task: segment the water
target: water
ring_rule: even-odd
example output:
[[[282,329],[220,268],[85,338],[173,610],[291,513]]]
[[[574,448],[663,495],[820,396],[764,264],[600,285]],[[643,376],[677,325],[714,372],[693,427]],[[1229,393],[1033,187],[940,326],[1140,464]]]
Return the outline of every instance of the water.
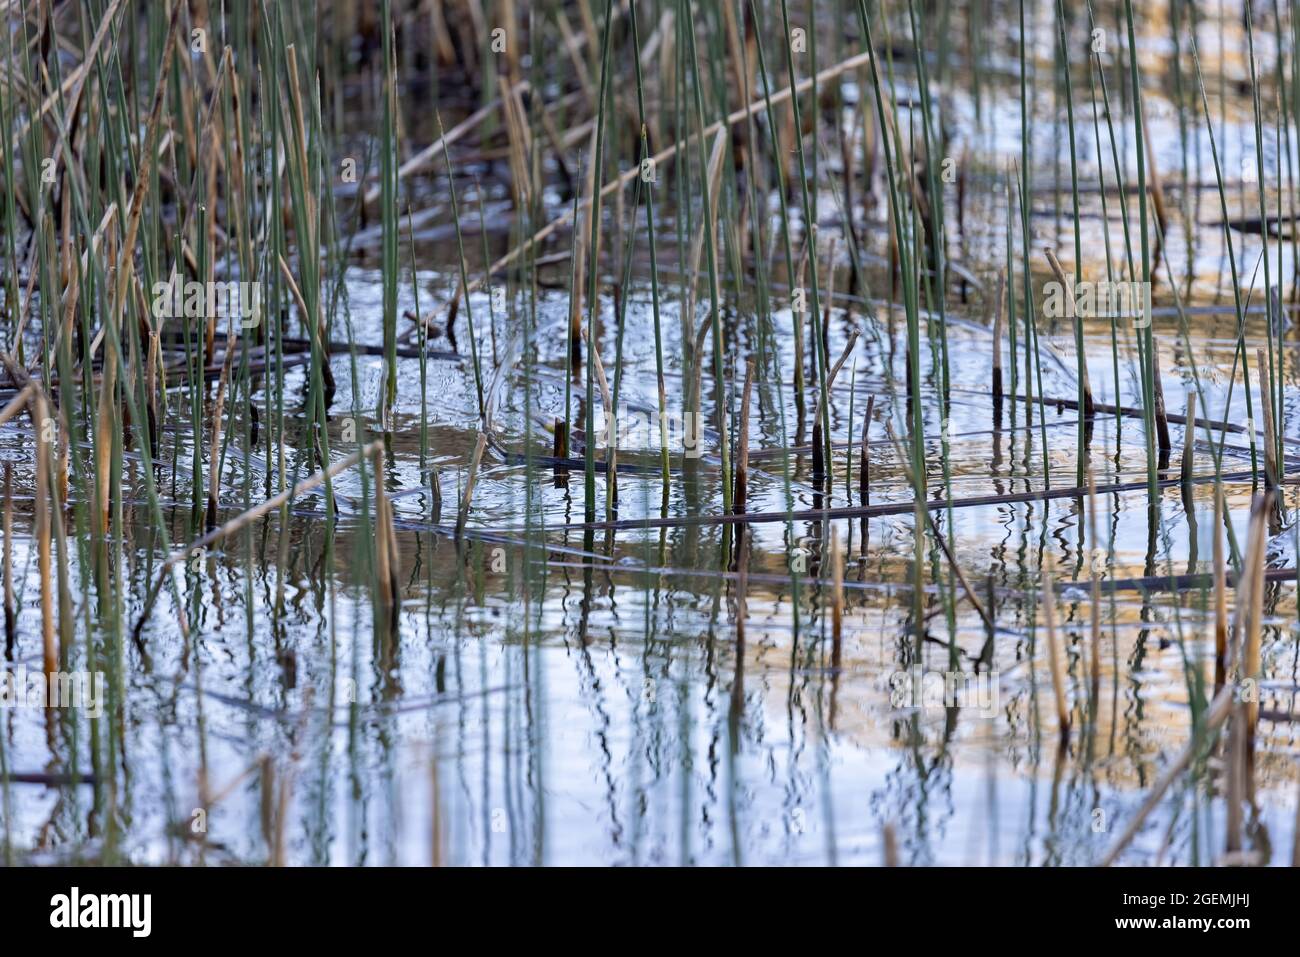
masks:
[[[471,296],[492,433],[463,541],[450,534],[480,423],[463,309],[457,326],[461,358],[431,358],[425,366],[429,463],[439,471],[444,501],[436,507],[421,462],[421,360],[404,357],[385,458],[400,555],[401,608],[392,635],[374,625],[367,561],[372,534],[356,469],[337,477],[338,521],[330,542],[319,489],[182,566],[190,636],[168,591],[110,669],[110,708],[94,730],[86,714],[14,707],[0,713],[10,772],[96,775],[93,784],[8,784],[4,831],[18,861],[382,864],[878,864],[892,831],[902,864],[1090,864],[1101,859],[1190,734],[1188,673],[1213,676],[1213,603],[1209,589],[1107,591],[1102,599],[1100,694],[1091,711],[1087,696],[1093,562],[1109,582],[1212,571],[1213,486],[1167,487],[1150,513],[1142,420],[1098,414],[1088,445],[1098,485],[1098,541],[1091,540],[1083,495],[970,505],[932,512],[965,577],[997,622],[993,638],[932,539],[924,554],[923,628],[917,628],[911,488],[884,425],[904,434],[906,322],[890,297],[883,202],[867,209],[867,288],[835,302],[828,351],[837,358],[854,328],[862,335],[831,394],[832,441],[855,446],[836,455],[829,499],[813,490],[809,452],[791,454],[788,489],[782,447],[802,444],[788,379],[795,356],[788,303],[764,327],[748,276],[725,314],[726,394],[705,370],[705,428],[716,429],[718,401],[736,415],[745,359],[766,349],[754,387],[750,512],[857,505],[857,444],[869,395],[871,505],[905,507],[866,518],[753,523],[748,534],[743,646],[739,641],[735,527],[689,519],[722,514],[716,431],[697,464],[675,467],[663,513],[655,429],[644,430],[650,451],[623,450],[616,518],[682,518],[655,528],[583,529],[582,470],[562,482],[523,456],[551,454],[539,425],[564,415],[568,261],[543,267],[535,326],[526,332],[527,297]],[[1002,99],[978,128],[968,99],[955,97],[953,154],[969,163],[966,208],[945,191],[950,256],[983,285],[949,283],[949,402],[941,402],[936,323],[923,333],[921,390],[931,494],[945,498],[941,442],[945,433],[953,500],[1072,488],[1079,454],[1077,412],[1057,405],[992,404],[989,292],[1005,259],[1005,162],[1020,155],[1014,60],[991,79]],[[1214,420],[1246,421],[1241,380],[1229,397],[1236,329],[1205,127],[1185,154],[1168,102],[1153,88],[1146,103],[1172,209],[1181,208],[1180,175],[1212,186],[1189,195],[1190,231],[1176,211],[1154,295],[1165,395],[1175,413],[1195,372]],[[1269,863],[1287,863],[1296,821],[1297,604],[1292,580],[1266,584],[1261,712],[1247,846]],[[139,620],[165,548],[153,534],[139,457],[124,462],[123,539],[110,562],[126,612],[122,624],[103,620],[96,596],[77,593],[71,668]],[[1226,820],[1221,777],[1213,768],[1189,788],[1181,777],[1120,859],[1127,863],[1212,863],[1222,852]],[[1046,81],[1035,102],[1034,295],[1049,276],[1040,249],[1050,244],[1072,273],[1068,149]],[[32,429],[25,418],[0,431],[0,456],[15,465],[15,585],[20,609],[13,663],[41,667],[39,582],[32,536]],[[377,435],[381,360],[336,354],[330,444],[337,459]],[[627,294],[621,400],[640,411],[657,407],[650,284],[643,240]],[[245,454],[246,406],[232,402],[221,501],[223,521],[280,486],[264,416],[260,442]],[[187,401],[177,394],[158,473],[172,547],[194,538]],[[1141,405],[1131,326],[1121,325],[1117,379],[1108,319],[1088,320],[1083,341],[1098,402]],[[1059,749],[1040,592],[1048,555],[1064,585],[1056,600],[1075,726],[1066,750]],[[459,277],[445,234],[417,247],[418,272],[404,275],[398,313],[447,301]],[[358,258],[332,338],[382,342],[382,277]],[[1106,255],[1090,115],[1079,102],[1084,272],[1102,279]],[[1040,319],[1043,395],[1075,398],[1074,338],[1069,322]],[[987,696],[954,707],[897,694],[902,675],[977,671]],[[661,277],[669,412],[682,414],[681,286],[675,274]],[[1248,98],[1232,98],[1219,139],[1226,169],[1240,169],[1254,142]],[[844,546],[846,606],[841,666],[831,666],[829,534]],[[1288,485],[1265,557],[1270,568],[1295,567],[1297,495]],[[306,366],[286,370],[286,469],[299,465]],[[485,202],[493,257],[515,238],[506,190],[489,180]],[[1281,363],[1287,442],[1300,441],[1294,333],[1286,335]],[[1225,486],[1234,539],[1245,550],[1251,483]],[[1142,28],[1142,70],[1168,69],[1167,26]],[[600,353],[612,377],[617,340],[615,301],[601,296]],[[1232,233],[1246,285],[1263,248],[1259,235]],[[659,262],[677,270],[676,223],[662,202]],[[1296,261],[1290,243],[1269,243],[1275,273],[1289,293]],[[1250,469],[1247,436],[1228,432],[1224,471]],[[1247,324],[1247,355],[1267,346],[1262,311]],[[480,263],[477,215],[464,222],[472,272]],[[1114,190],[1108,196],[1114,263],[1123,239]],[[1214,462],[1202,431],[1194,472],[1211,474]],[[848,288],[850,259],[840,243],[835,289]],[[1184,338],[1165,265],[1189,314]],[[574,427],[581,425],[585,380],[573,385]],[[1250,214],[1257,194],[1239,186],[1236,213]],[[822,192],[823,230],[836,213],[834,193]],[[1184,435],[1173,425],[1175,477]],[[265,416],[266,379],[252,396]],[[605,516],[603,475],[594,511]],[[1202,59],[1218,56],[1207,31]],[[951,630],[943,595],[955,597]]]

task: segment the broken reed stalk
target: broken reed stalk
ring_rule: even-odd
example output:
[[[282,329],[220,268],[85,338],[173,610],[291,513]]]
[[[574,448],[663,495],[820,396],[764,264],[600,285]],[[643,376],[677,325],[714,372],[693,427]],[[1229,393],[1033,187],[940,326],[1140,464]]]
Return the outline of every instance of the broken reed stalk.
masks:
[[[994,301],[992,375],[992,392],[996,411],[1000,411],[1003,390],[1002,340],[1005,311],[1004,310],[1006,290],[1006,269],[1004,265],[998,270],[997,289]]]
[[[1049,248],[1044,251],[1049,265],[1064,294],[1069,296],[1070,311],[1076,328],[1076,337],[1081,339],[1080,327],[1082,322],[1075,300],[1075,286],[1066,275],[1053,250]],[[1077,372],[1082,393],[1082,410],[1085,418],[1092,418],[1095,414],[1095,410],[1092,391],[1089,378],[1085,351],[1077,349]],[[998,375],[1000,379],[1000,369]]]
[[[811,440],[812,470],[812,483],[817,493],[821,494],[828,483],[825,461],[825,452],[822,431],[822,423],[820,415],[815,415],[812,428]]]
[[[832,367],[827,377],[827,384],[826,389],[829,392],[834,382],[834,380],[845,364],[853,349],[859,336],[858,330],[854,329],[850,333],[845,346],[839,358]]]
[[[382,607],[390,615],[399,603],[399,574],[400,563],[393,520],[392,506],[387,496],[385,487],[385,473],[382,444],[377,444],[372,456],[375,487],[375,528],[374,533],[378,592]]]
[[[711,206],[711,217],[702,222],[692,242],[689,262],[691,279],[689,283],[686,316],[694,317],[697,299],[696,284],[700,274],[700,264],[705,248],[704,244],[706,240],[713,242],[707,231],[707,223],[716,221],[718,203],[721,192],[720,187],[726,148],[726,131],[718,130],[707,164],[707,177]],[[693,361],[699,361],[699,354],[692,356]]]
[[[598,303],[601,213],[598,193],[594,193],[597,177],[603,174],[602,156],[605,110],[606,70],[608,62],[608,39],[613,25],[607,21],[604,33],[600,98],[596,101],[597,125],[593,128],[591,146],[592,160],[588,170],[587,192],[594,200],[586,215],[588,221],[582,231],[587,245],[585,255],[580,256],[576,268],[583,269],[589,264],[590,280],[585,271],[579,276],[578,288],[586,287],[586,337],[590,347],[595,345],[595,327]],[[584,518],[589,521],[595,519],[595,430],[594,426],[595,378],[592,362],[587,361],[584,378],[584,491],[583,498]],[[581,315],[576,326],[571,314],[571,327],[577,331],[581,330]],[[580,299],[576,306],[570,306],[580,314],[583,305]],[[574,336],[574,341],[582,342],[581,336]]]
[[[302,318],[303,323],[309,334],[313,335],[322,357],[328,354],[329,348],[323,317],[318,321],[313,321],[311,312],[304,298],[301,290],[286,260],[280,255],[279,264],[281,274]],[[320,366],[327,408],[336,390],[336,385],[329,361],[320,361]],[[454,349],[454,339],[451,331],[451,320],[448,319],[448,333]]]
[[[1070,715],[1065,692],[1064,655],[1059,643],[1056,619],[1054,573],[1054,561],[1050,553],[1044,556],[1042,599],[1043,611],[1046,627],[1050,669],[1060,737],[1062,748],[1067,743],[1070,732]]]
[[[818,403],[818,412],[814,417],[812,432],[812,462],[813,484],[818,492],[830,491],[832,485],[826,455],[822,426],[824,407],[829,401],[829,397],[835,378],[843,367],[852,352],[859,335],[855,328],[849,335],[847,342],[839,358],[831,368],[826,377],[825,394],[820,397]]]
[[[1181,459],[1180,478],[1185,488],[1189,486],[1193,473],[1196,420],[1196,395],[1194,391],[1188,391],[1186,399],[1184,446]]]
[[[1226,659],[1226,673],[1235,677],[1239,681],[1249,676],[1245,670],[1243,637],[1249,628],[1249,609],[1256,567],[1263,567],[1265,545],[1262,524],[1264,517],[1260,509],[1261,496],[1251,503],[1251,521],[1241,567],[1236,580],[1236,601],[1232,616],[1232,626],[1227,644]]]
[[[1154,335],[1151,335],[1151,359],[1152,379],[1154,410],[1159,451],[1162,459],[1166,459],[1172,448],[1167,414],[1162,385],[1160,355],[1158,341]]]
[[[1225,799],[1226,808],[1225,833],[1225,853],[1231,855],[1240,852],[1242,848],[1242,805],[1246,791],[1247,746],[1246,733],[1247,726],[1245,705],[1238,700],[1234,705],[1228,731],[1228,739],[1223,758],[1223,773],[1226,778]]]
[[[688,430],[688,434],[696,437],[696,452],[700,451],[698,441],[702,434],[703,427],[702,406],[702,389],[703,363],[697,361],[692,363],[693,371],[685,385],[686,392],[683,406],[686,417],[692,424],[693,431]],[[692,354],[698,357],[703,353],[703,346],[711,325],[711,316],[705,316],[695,334]]]
[[[443,497],[439,470],[436,466],[430,465],[429,470],[430,491],[432,500],[431,505],[433,513],[435,517],[440,515]]]
[[[874,395],[868,396],[867,408],[863,419],[860,440],[859,482],[860,504],[867,507],[870,503],[869,468],[869,426],[872,419],[874,404]]]
[[[1276,434],[1273,413],[1273,391],[1272,374],[1266,361],[1262,349],[1257,349],[1257,369],[1259,369],[1264,435],[1265,482],[1268,489],[1278,488],[1280,481],[1280,472],[1278,467]]]
[[[570,295],[567,335],[569,350],[569,379],[566,385],[566,422],[569,414],[569,399],[572,382],[577,381],[582,369],[582,300],[585,275],[584,268],[584,237],[586,233],[578,216],[578,192],[574,191],[573,220],[575,224],[572,234],[569,281]],[[456,308],[459,302],[459,290],[457,297],[451,305]],[[591,176],[585,176],[582,180],[589,185]],[[584,194],[584,199],[589,202],[589,197]]]
[[[1224,536],[1225,507],[1223,486],[1216,483],[1214,501],[1213,575],[1215,615],[1215,694],[1221,690],[1225,681],[1228,631],[1226,585],[1226,566]]]
[[[567,421],[556,415],[554,424],[553,458],[561,461],[568,458],[569,450]],[[557,485],[567,479],[568,470],[558,463],[553,471]]]
[[[6,644],[5,657],[11,660],[16,640],[16,620],[13,585],[12,529],[12,464],[5,461],[4,468],[3,537],[3,596]]]
[[[476,483],[478,472],[486,445],[487,437],[485,433],[480,433],[470,463],[465,486],[459,508],[455,533],[457,540],[461,539],[467,520],[474,487]]]
[[[832,578],[832,669],[836,672],[840,671],[842,658],[842,628],[844,611],[843,564],[843,557],[837,529],[832,528],[831,534],[830,551]]]
[[[739,432],[737,440],[737,452],[733,498],[733,511],[738,514],[744,513],[746,508],[748,476],[750,411],[754,373],[755,369],[754,361],[751,356],[747,362],[741,403]]]
[[[585,330],[583,330],[583,340],[587,346],[601,394],[605,421],[604,435],[606,467],[606,517],[611,518],[617,503],[617,435],[618,430],[617,413],[598,348],[590,342]],[[594,436],[589,440],[594,442]]]
[[[799,430],[801,437],[805,413],[806,387],[804,368],[805,364],[803,334],[803,315],[807,308],[805,304],[800,303],[792,307],[793,326],[794,330],[792,338],[793,350],[793,386]],[[796,274],[791,290],[802,299],[804,292],[804,278],[808,261],[810,239],[805,239]]]
[[[707,172],[701,182],[703,192],[701,232],[697,236],[707,254],[706,258],[709,287],[709,311],[705,323],[712,332],[713,350],[713,374],[718,396],[725,394],[721,313],[723,299],[720,281],[718,238],[718,206],[721,193],[721,177],[726,149],[726,130],[720,129],[706,166]],[[717,412],[718,450],[723,478],[721,487],[724,511],[731,509],[731,467],[725,401],[716,402]],[[695,413],[697,420],[702,413],[702,391],[699,387],[700,377],[704,364],[702,349],[697,349],[691,359],[696,369]],[[698,123],[703,127],[703,107],[697,75],[693,91]],[[691,60],[695,59],[695,33],[687,29]],[[688,298],[688,316],[694,316],[694,299]],[[699,141],[700,161],[704,164],[703,141]],[[691,297],[694,284],[691,280]]]
[[[1231,667],[1236,673],[1236,680],[1220,692],[1231,696],[1233,720],[1224,763],[1228,781],[1227,852],[1232,853],[1240,850],[1240,804],[1253,791],[1252,780],[1254,734],[1259,712],[1259,683],[1261,676],[1261,622],[1263,610],[1264,558],[1267,545],[1266,521],[1272,506],[1272,491],[1267,489],[1252,502],[1247,549],[1237,589],[1237,603],[1234,615],[1230,649]]]

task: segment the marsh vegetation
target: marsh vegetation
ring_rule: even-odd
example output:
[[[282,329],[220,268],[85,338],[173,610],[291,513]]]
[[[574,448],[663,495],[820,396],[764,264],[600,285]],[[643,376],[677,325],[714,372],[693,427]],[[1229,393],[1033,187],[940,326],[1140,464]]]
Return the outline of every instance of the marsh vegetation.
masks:
[[[309,5],[261,0],[10,0],[0,50],[0,456],[3,460],[4,708],[0,710],[0,854],[7,863],[510,864],[1280,864],[1300,854],[1297,743],[1300,666],[1297,305],[1300,301],[1300,13],[1279,3],[1020,0],[333,0]]]

